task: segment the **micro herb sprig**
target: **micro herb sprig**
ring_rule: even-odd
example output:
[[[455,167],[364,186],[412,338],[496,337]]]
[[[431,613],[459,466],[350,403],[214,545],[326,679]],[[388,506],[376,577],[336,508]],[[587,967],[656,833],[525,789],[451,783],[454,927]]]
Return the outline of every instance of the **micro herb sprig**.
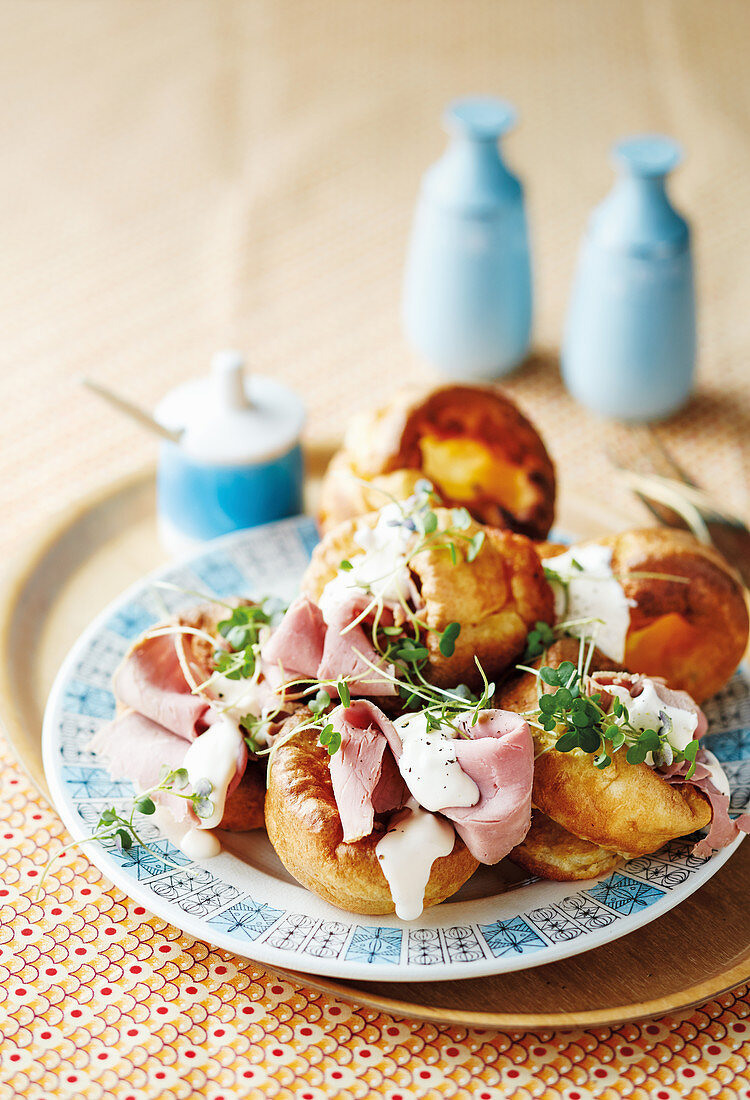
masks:
[[[524,663],[528,662],[537,658],[553,644],[558,636],[554,627],[544,621],[537,621],[532,630],[527,633],[526,646],[522,659]]]
[[[458,560],[458,545],[465,544],[467,562],[472,563],[481,551],[485,538],[485,532],[481,530],[473,535],[466,534],[472,523],[471,515],[464,506],[451,509],[451,523],[440,529],[437,515],[434,509],[442,506],[442,501],[431,482],[421,478],[414,487],[414,494],[402,509],[403,520],[401,524],[421,535],[407,556],[407,564],[418,554],[429,549],[446,549],[454,566]]]
[[[416,663],[400,675],[391,675],[371,662],[366,656],[359,654],[364,663],[379,672],[383,678],[394,685],[405,702],[405,708],[420,710],[426,714],[428,730],[448,726],[459,736],[467,736],[465,730],[456,723],[459,718],[469,718],[469,725],[475,724],[481,711],[490,707],[497,686],[488,680],[479,660],[474,658],[482,680],[482,692],[476,696],[464,683],[452,689],[444,689],[431,684],[422,676]]]
[[[604,620],[592,617],[564,620],[553,625],[542,621],[537,621],[527,635],[526,646],[522,659],[524,663],[534,660],[547,651],[555,641],[564,636],[576,637],[584,642],[594,640],[596,636],[596,629],[591,633],[584,631],[573,631],[573,627],[596,627],[603,624]]]
[[[159,783],[135,795],[129,807],[118,809],[114,806],[108,807],[101,812],[94,831],[88,836],[64,845],[52,856],[43,869],[37,888],[37,897],[41,891],[45,880],[51,868],[66,851],[93,841],[113,841],[119,850],[128,851],[136,844],[159,858],[180,866],[165,853],[153,851],[139,834],[135,821],[135,815],[152,816],[156,810],[155,796],[166,794],[181,798],[190,803],[197,817],[202,820],[210,818],[214,811],[214,805],[210,797],[213,789],[209,779],[200,779],[190,792],[185,791],[190,782],[186,768],[170,769],[165,764],[160,770]]]
[[[334,728],[329,718],[330,710],[333,704],[333,694],[337,694],[341,705],[348,708],[351,704],[351,693],[346,677],[340,677],[336,680],[294,682],[286,687],[293,686],[297,683],[303,684],[311,692],[316,689],[316,695],[305,704],[312,715],[310,719],[297,725],[279,738],[274,738],[273,743],[263,748],[255,747],[255,742],[245,738],[249,748],[259,756],[268,756],[270,765],[275,751],[292,735],[307,730],[317,730],[320,744],[326,748],[330,757],[340,749],[341,736]],[[257,729],[258,724],[264,721],[269,723],[284,711],[279,709],[263,719],[254,719],[251,715],[240,723],[247,728],[246,721],[253,729]]]
[[[263,713],[259,716],[249,713],[241,718],[239,722],[248,751],[255,755],[263,755],[268,749],[270,742],[272,725],[279,716],[284,713],[284,708],[280,706]]]
[[[315,716],[320,727],[318,737],[319,742],[327,751],[329,756],[333,756],[339,749],[341,744],[341,735],[327,718],[327,709],[331,703],[330,693],[321,688],[309,708]],[[351,705],[351,697],[349,688],[344,678],[340,678],[335,685],[340,703],[345,709]]]
[[[248,679],[253,677],[256,668],[261,628],[271,625],[273,614],[262,606],[240,606],[233,609],[231,615],[217,624],[218,631],[229,647],[229,651],[217,648],[214,653],[214,670],[232,680]]]
[[[632,765],[644,763],[650,752],[656,767],[686,760],[691,763],[685,778],[690,779],[694,773],[699,741],[693,740],[682,751],[673,747],[668,738],[672,730],[672,721],[663,709],[659,712],[660,728],[639,730],[631,723],[628,709],[618,697],[614,698],[611,711],[605,711],[601,705],[602,691],[589,694],[586,690],[587,671],[580,659],[578,667],[572,661],[564,661],[556,668],[544,665],[537,670],[518,665],[537,676],[540,688],[543,684],[552,690],[539,692],[535,724],[548,733],[559,733],[553,748],[563,753],[578,750],[594,756],[594,765],[600,769],[608,767],[615,752],[625,746],[627,762]]]

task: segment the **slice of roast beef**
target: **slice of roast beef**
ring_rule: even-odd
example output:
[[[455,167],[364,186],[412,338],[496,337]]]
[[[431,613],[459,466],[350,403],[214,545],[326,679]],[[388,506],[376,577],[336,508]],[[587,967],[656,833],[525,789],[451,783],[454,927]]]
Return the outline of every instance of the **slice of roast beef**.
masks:
[[[729,797],[717,788],[711,771],[701,759],[711,758],[712,762],[719,763],[713,755],[700,751],[696,760],[695,772],[690,779],[685,778],[690,766],[689,761],[682,761],[658,770],[672,786],[689,783],[698,788],[708,799],[711,805],[712,819],[707,835],[697,843],[693,850],[694,855],[706,857],[730,844],[742,833],[750,834],[750,813],[745,813],[733,819],[729,815]]]
[[[340,747],[330,760],[330,773],[334,795],[341,820],[345,842],[352,842],[367,836],[373,831],[375,814],[392,811],[403,806],[408,797],[408,790],[399,772],[385,735],[385,727],[393,728],[390,722],[374,704],[362,700],[354,703],[348,708],[338,707],[331,713],[331,722],[341,738]]]
[[[489,710],[481,713],[478,722],[471,727],[466,720],[460,723],[470,738],[455,741],[456,756],[462,769],[476,784],[480,792],[480,800],[474,806],[443,809],[443,814],[450,819],[469,850],[481,863],[496,864],[524,839],[530,827],[534,753],[532,737],[527,722],[514,712]]]
[[[113,690],[118,701],[180,737],[192,741],[209,726],[213,718],[207,699],[193,693],[185,678],[175,647],[175,635],[168,634],[144,639],[132,648],[116,671],[113,680]]]

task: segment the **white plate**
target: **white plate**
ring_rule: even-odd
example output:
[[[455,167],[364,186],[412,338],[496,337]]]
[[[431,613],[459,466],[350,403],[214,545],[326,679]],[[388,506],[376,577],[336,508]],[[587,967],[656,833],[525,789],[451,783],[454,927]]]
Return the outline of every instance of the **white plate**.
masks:
[[[650,922],[686,898],[717,871],[741,841],[706,860],[689,855],[693,842],[686,838],[671,842],[660,853],[630,861],[608,876],[575,885],[528,878],[508,860],[494,868],[481,868],[454,898],[407,924],[394,917],[365,918],[335,909],[298,885],[284,870],[263,833],[224,834],[225,852],[201,864],[184,857],[152,818],[141,818],[139,830],[149,848],[137,846],[126,852],[91,841],[85,848],[93,862],[132,898],[189,935],[272,966],[355,980],[445,980],[524,969],[587,951]],[[162,569],[134,585],[103,612],[74,645],[56,678],[46,709],[43,734],[44,769],[59,813],[75,840],[89,835],[103,807],[130,800],[135,789],[127,782],[113,780],[86,748],[93,735],[115,713],[110,677],[132,640],[165,612],[195,602],[195,598],[153,587],[155,578],[220,596],[276,594],[290,600],[318,536],[312,519],[301,517],[225,537],[191,559]],[[711,732],[706,743],[724,763],[732,786],[732,810],[744,810],[750,799],[750,675],[745,668],[707,707]]]

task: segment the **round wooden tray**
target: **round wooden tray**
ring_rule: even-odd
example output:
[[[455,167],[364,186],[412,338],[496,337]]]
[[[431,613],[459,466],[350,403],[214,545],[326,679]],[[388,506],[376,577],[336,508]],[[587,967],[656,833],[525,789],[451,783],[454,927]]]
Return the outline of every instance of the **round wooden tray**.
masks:
[[[469,1026],[521,1029],[560,1028],[607,1025],[688,1008],[750,979],[750,912],[745,901],[750,890],[750,844],[744,844],[711,881],[684,903],[645,928],[584,955],[522,972],[460,981],[412,983],[351,983],[298,974],[286,975],[304,985],[395,1014]],[[85,501],[74,514],[68,514],[26,551],[0,595],[0,714],[9,739],[32,782],[49,797],[41,761],[41,725],[48,689],[68,648],[94,615],[126,586],[165,560],[156,538],[153,471],[146,471]],[[585,534],[628,525],[624,517],[603,516],[600,508],[576,498],[564,502],[560,519],[562,527]],[[308,453],[311,492],[330,452],[322,449]],[[696,931],[711,927],[710,942]]]

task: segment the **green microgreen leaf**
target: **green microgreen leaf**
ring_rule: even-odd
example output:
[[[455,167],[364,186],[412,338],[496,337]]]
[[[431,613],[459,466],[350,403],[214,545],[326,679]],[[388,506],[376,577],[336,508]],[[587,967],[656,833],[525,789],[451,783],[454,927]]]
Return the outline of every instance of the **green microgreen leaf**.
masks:
[[[480,552],[485,540],[485,531],[482,530],[478,532],[471,538],[467,552],[466,558],[469,563],[473,562]]]
[[[132,837],[129,831],[123,827],[115,831],[114,836],[118,847],[122,850],[127,851],[132,847]]]
[[[626,754],[626,759],[629,764],[633,765],[642,764],[645,760],[648,750],[637,742],[628,748]]]
[[[686,779],[691,779],[695,772],[696,768],[696,756],[700,746],[699,740],[694,740],[689,742],[683,751],[683,757],[690,762],[690,766],[685,776]]]
[[[342,705],[346,708],[350,707],[351,703],[351,697],[349,688],[345,680],[339,679],[337,686],[338,695]]]
[[[234,608],[228,618],[220,621],[216,626],[220,636],[227,642],[228,650],[217,648],[214,654],[214,670],[232,680],[246,679],[254,675],[256,663],[256,652],[259,642],[261,628],[271,624],[275,613],[263,606],[253,605]]]
[[[341,741],[341,735],[336,731],[330,722],[319,732],[319,741],[321,745],[327,749],[329,756],[333,756],[337,752],[340,747]]]
[[[555,631],[547,622],[537,621],[533,629],[528,633],[526,643],[526,649],[522,659],[525,664],[539,656],[554,643],[556,636]]]
[[[444,657],[449,658],[453,656],[455,651],[455,643],[460,633],[461,627],[460,623],[456,622],[451,622],[445,628],[440,636],[439,647],[440,652]]]
[[[320,714],[330,706],[331,702],[331,695],[322,687],[317,693],[315,697],[308,705],[311,712],[316,715]]]
[[[559,751],[564,753],[568,752],[577,747],[579,742],[578,733],[574,731],[568,731],[559,737],[555,744],[555,748]]]
[[[464,506],[460,508],[454,508],[451,513],[453,526],[458,530],[467,530],[471,525],[472,521],[470,513]]]

